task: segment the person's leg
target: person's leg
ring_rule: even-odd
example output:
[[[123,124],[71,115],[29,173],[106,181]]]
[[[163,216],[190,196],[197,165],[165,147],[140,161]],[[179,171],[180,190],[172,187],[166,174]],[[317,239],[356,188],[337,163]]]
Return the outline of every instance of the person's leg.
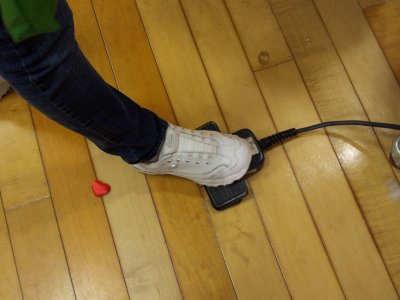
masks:
[[[90,65],[79,49],[74,38],[72,14],[65,0],[59,0],[57,19],[61,27],[60,31],[34,37],[17,44],[13,43],[1,22],[0,25],[0,74],[30,103],[49,117],[68,128],[81,134],[95,143],[99,148],[108,153],[120,156],[139,171],[151,174],[170,174],[190,179],[198,183],[213,186],[228,184],[242,177],[246,172],[250,164],[251,156],[250,146],[246,141],[234,136],[204,131],[189,130],[168,124],[150,111],[142,108],[120,92],[107,84]]]
[[[99,148],[108,153],[120,156],[129,163],[134,163],[151,159],[156,155],[164,138],[168,124],[153,113],[140,107],[126,96],[106,83],[91,66],[79,49],[74,38],[74,32],[72,14],[65,0],[60,0],[57,13],[57,19],[61,27],[59,31],[34,37],[17,44],[13,44],[0,19],[0,75],[6,79],[29,103],[57,122],[70,129],[83,135],[95,143]]]

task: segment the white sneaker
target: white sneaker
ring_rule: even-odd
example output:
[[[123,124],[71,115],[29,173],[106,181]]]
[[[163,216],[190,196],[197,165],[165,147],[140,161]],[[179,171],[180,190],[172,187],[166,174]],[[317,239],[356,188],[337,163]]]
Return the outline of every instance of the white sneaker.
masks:
[[[0,99],[4,98],[3,97],[8,91],[10,89],[10,85],[1,77],[0,78]]]
[[[213,186],[227,185],[243,177],[246,173],[250,164],[252,156],[250,146],[245,140],[233,135],[223,134],[214,131],[198,130],[191,130],[171,125],[167,128],[165,140],[158,157],[158,161],[146,163],[140,163],[132,165],[138,171],[148,174],[168,174],[186,178],[202,185]]]

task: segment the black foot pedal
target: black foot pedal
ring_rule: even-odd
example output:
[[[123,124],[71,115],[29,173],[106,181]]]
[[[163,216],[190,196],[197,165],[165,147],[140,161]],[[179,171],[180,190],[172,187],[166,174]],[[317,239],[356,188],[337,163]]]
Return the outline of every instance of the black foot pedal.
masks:
[[[244,177],[241,179],[236,181],[231,184],[226,186],[212,187],[205,186],[207,193],[214,208],[218,210],[221,210],[232,205],[241,201],[248,193]],[[216,123],[211,121],[198,128],[200,130],[205,130],[220,131]]]
[[[212,187],[205,186],[205,188],[212,204],[215,209],[220,210],[224,209],[234,204],[238,203],[246,196],[248,192],[244,178],[236,181],[231,184],[226,186]]]
[[[248,192],[245,180],[244,178],[236,181],[229,185],[225,186],[215,187],[211,187],[205,186],[205,188],[212,204],[215,209],[220,210],[224,209],[230,206],[239,202],[246,196]],[[264,160],[264,156],[262,151],[260,149],[256,138],[250,130],[246,129],[242,129],[232,134],[237,135],[245,139],[247,139],[252,146],[253,152],[253,157],[247,174],[255,172],[260,169]],[[200,130],[205,130],[220,131],[216,123],[211,121],[198,128]]]

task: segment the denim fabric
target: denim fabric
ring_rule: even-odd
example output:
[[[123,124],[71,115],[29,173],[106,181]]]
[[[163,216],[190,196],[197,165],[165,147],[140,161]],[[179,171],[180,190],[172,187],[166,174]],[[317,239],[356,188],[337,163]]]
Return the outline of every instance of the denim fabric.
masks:
[[[72,14],[65,0],[59,0],[57,12],[57,20],[62,28],[56,32],[39,35],[16,44],[12,40],[3,25],[0,21],[0,76],[4,77],[18,93],[32,105],[50,118],[64,126],[86,137],[107,153],[119,156],[127,162],[132,163],[149,160],[156,155],[163,140],[168,124],[152,112],[141,107],[123,94],[106,83],[94,69],[83,55],[75,41]]]

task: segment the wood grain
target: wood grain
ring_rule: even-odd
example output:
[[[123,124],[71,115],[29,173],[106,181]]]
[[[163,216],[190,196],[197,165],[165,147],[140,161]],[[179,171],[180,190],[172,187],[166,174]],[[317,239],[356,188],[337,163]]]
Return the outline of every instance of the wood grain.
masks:
[[[378,41],[396,76],[398,81],[400,81],[400,35],[397,33],[400,32],[400,0],[392,0],[386,3],[365,9],[364,12],[373,31]]]
[[[336,1],[334,7],[326,0],[317,0],[316,4],[319,11],[352,83],[359,97],[361,104],[370,120],[392,123],[399,123],[400,117],[400,87],[392,71],[361,10],[354,1]],[[366,146],[370,160],[358,165],[353,164],[350,160],[343,157],[341,161],[348,170],[348,176],[379,248],[398,293],[400,292],[400,206],[394,201],[398,199],[392,196],[391,186],[399,186],[400,172],[396,167],[391,170],[390,162],[386,158],[390,153],[393,141],[398,135],[399,131],[376,130],[378,138],[385,152],[379,154],[379,144],[372,139],[368,139]],[[360,104],[347,101],[346,105],[356,111]],[[357,114],[356,118],[365,118],[363,114]],[[362,144],[360,140],[353,138],[357,143]]]
[[[152,179],[148,178],[153,197],[157,199],[156,205],[160,218],[177,272],[181,286],[183,298],[196,299],[236,299],[235,291],[217,241],[204,205],[199,188],[196,184],[173,177],[167,180],[159,176]]]
[[[258,136],[263,136],[275,130],[254,76],[251,71],[242,48],[220,1],[204,1],[198,2],[182,1],[183,7],[208,74],[228,126],[232,131],[243,127],[252,128]],[[268,219],[267,207],[272,195],[276,202],[282,201],[279,197],[290,197],[286,184],[270,185],[267,178],[270,171],[266,168],[250,179],[250,185],[254,193],[254,197],[262,208],[263,220],[275,251],[291,294],[294,297],[304,297],[318,292],[336,299],[343,296],[327,258],[318,235],[311,220],[300,193],[297,194],[298,207],[303,208],[301,217],[305,220],[300,221],[304,226],[303,231],[311,248],[305,247],[299,243],[299,253],[283,250],[288,247],[280,242],[298,234],[298,223],[290,223],[286,214],[274,216],[276,223]],[[279,169],[275,176],[281,179],[290,167],[282,149],[271,160],[277,160],[288,168]],[[313,267],[304,271],[301,265],[293,266],[294,257],[305,261]],[[298,273],[292,272],[290,267],[302,271]],[[245,228],[245,221],[237,222]],[[295,182],[293,175],[289,173],[289,177]],[[273,233],[270,228],[279,230]],[[231,232],[227,231],[226,236],[230,236]],[[281,240],[278,235],[285,235]],[[304,281],[296,276],[303,276]],[[240,205],[237,210],[244,209]],[[274,242],[278,238],[278,245]],[[319,276],[317,283],[314,281]],[[279,292],[275,291],[275,296]],[[230,255],[234,254],[231,250]]]
[[[349,109],[353,109],[357,111],[364,109],[367,116],[373,121],[378,121],[392,123],[399,123],[400,117],[400,87],[370,27],[361,10],[355,0],[341,0],[333,2],[329,0],[316,0],[315,3],[342,62],[361,102],[362,106],[348,101]],[[384,151],[388,154],[391,150],[392,142],[398,133],[398,131],[387,131],[378,133],[378,137],[383,147]],[[400,172],[397,172],[398,178],[400,178]]]
[[[45,198],[17,208],[6,210],[6,215],[17,266],[24,299],[75,299],[73,287],[64,253],[62,244],[50,197]]]
[[[34,109],[33,116],[40,147],[59,225],[75,291],[78,299],[108,299],[112,298],[127,299],[128,295],[102,201],[94,196],[91,190],[91,183],[95,178],[93,169],[85,140],[80,136],[71,132],[50,120]]]
[[[198,299],[228,299],[235,298],[234,290],[205,208],[198,186],[186,180],[162,176],[158,177],[149,176],[147,180],[151,191],[181,287],[183,297]],[[127,94],[140,104],[156,112],[165,119],[175,122],[166,93],[156,66],[149,44],[145,42],[145,34],[134,1],[118,1],[112,10],[105,2],[93,1],[105,41],[108,47],[115,74],[121,90]],[[109,22],[118,16],[119,21],[111,23]],[[142,46],[136,46],[138,40],[143,41]],[[132,69],[137,72],[137,76],[131,76]],[[115,36],[115,29],[119,33],[118,40]],[[142,91],[146,90],[152,93],[145,95]],[[140,87],[137,91],[135,87]]]
[[[358,0],[359,3],[362,8],[366,8],[374,6],[377,6],[384,3],[389,2],[394,0]]]
[[[179,120],[180,124],[194,128],[198,127],[212,119],[219,124],[222,131],[226,131],[226,127],[222,116],[219,109],[215,107],[215,98],[203,66],[184,16],[178,1],[171,0],[165,1],[156,0],[158,1],[137,1],[137,3],[155,57],[173,109],[176,116]],[[200,106],[205,108],[204,113],[196,113],[197,108],[194,106]],[[194,114],[196,117],[195,121],[192,119]]]
[[[286,142],[284,146],[287,151],[297,177],[308,202],[327,250],[347,298],[357,298],[361,297],[378,299],[382,297],[386,299],[397,298],[389,277],[353,197],[336,157],[325,134],[318,132]],[[314,124],[320,121],[294,62],[288,62],[257,74],[269,108],[279,130],[296,127],[305,123]],[[349,273],[348,269],[358,270],[359,274]],[[354,252],[358,252],[357,257],[351,256]],[[369,261],[368,266],[363,262]]]
[[[268,3],[264,0],[224,0],[227,6],[245,51],[253,70],[256,71],[291,59],[292,57],[282,33]]]
[[[174,107],[182,108],[175,113],[181,125],[193,128],[209,120],[212,114],[216,115],[218,123],[224,130],[225,125],[222,119],[216,102],[189,31],[180,7],[178,1],[170,1],[167,6],[162,7],[158,4],[151,6],[139,6],[167,89]],[[238,297],[257,299],[262,299],[267,295],[275,295],[272,297],[280,298],[288,296],[284,282],[277,267],[273,253],[266,238],[262,222],[253,201],[252,197],[247,197],[239,206],[231,208],[223,212],[216,212],[211,206],[207,197],[206,201],[213,225],[220,244],[236,290]],[[161,39],[165,35],[175,37],[169,40]],[[188,91],[192,91],[192,95],[188,95]]]
[[[10,92],[7,97],[0,102],[0,147],[1,151],[0,168],[0,187],[5,208],[9,208],[42,198],[49,196],[49,192],[32,122],[28,104],[24,101],[16,93]]]
[[[2,153],[0,178],[2,199],[6,213],[6,219],[8,224],[3,220],[1,228],[2,232],[2,263],[4,267],[1,273],[8,277],[2,283],[1,293],[7,293],[3,299],[14,299],[23,297],[28,299],[41,298],[48,296],[63,299],[73,299],[74,295],[72,286],[51,201],[48,196],[49,192],[28,104],[14,93],[9,93],[7,97],[0,102],[1,124],[0,128]],[[11,239],[14,253],[10,252],[10,243],[3,238]],[[37,205],[38,201],[46,205]],[[18,278],[16,271],[16,265],[18,270]],[[13,298],[7,298],[13,294]]]
[[[355,38],[356,32],[351,29],[339,32],[333,29],[333,20],[340,27],[339,23],[349,25],[353,22],[358,23],[350,25],[358,28],[368,36],[368,29],[361,29],[367,26],[355,3],[336,1],[336,7],[326,6],[327,2],[316,2],[325,23],[341,56],[340,60],[317,13],[310,2],[300,3],[293,0],[290,6],[292,13],[277,14],[303,77],[322,120],[349,119],[367,119],[364,108],[373,120],[390,121],[394,122],[398,103],[395,103],[399,87],[386,63],[381,56],[381,52],[374,45],[375,41],[368,37],[360,39],[364,46],[360,49],[356,42],[344,44],[339,36]],[[399,247],[397,241],[392,238],[399,235],[398,226],[400,219],[399,208],[391,197],[389,186],[397,180],[375,135],[371,130],[364,128],[340,128],[328,130],[338,135],[332,141],[338,156],[380,250],[398,290],[397,275]],[[378,87],[380,80],[373,75],[366,74],[365,66],[373,63],[376,69],[367,71],[381,74],[383,78],[388,78],[383,87]],[[377,134],[387,150],[388,137],[395,133]],[[382,91],[382,100],[376,93],[371,91],[369,86],[373,86]],[[351,82],[343,66],[342,60],[350,76]],[[366,51],[370,54],[367,59],[364,55]],[[358,94],[363,102],[363,106],[359,101]],[[338,15],[330,14],[331,10]],[[284,7],[278,8],[283,11]],[[353,53],[352,57],[347,55]],[[373,81],[378,80],[378,84]]]
[[[59,226],[77,299],[108,299],[112,298],[127,299],[128,295],[126,286],[112,236],[102,200],[94,196],[90,186],[95,177],[93,168],[85,139],[53,122],[34,109],[32,113],[39,143]],[[95,23],[95,19],[86,18],[87,25],[91,21]]]
[[[32,112],[43,160],[45,167],[54,205],[76,295],[77,299],[108,299],[112,298],[127,299],[128,295],[122,272],[102,200],[94,196],[91,190],[91,182],[95,179],[95,175],[85,139],[53,122],[34,109]],[[86,27],[97,22],[88,15],[85,20]],[[83,22],[78,18],[74,18],[75,22]],[[71,5],[74,13],[75,8]]]
[[[112,192],[104,197],[106,209],[128,290],[131,298],[140,297],[140,299],[179,299],[181,294],[159,221],[145,177],[135,171],[119,158],[108,155],[101,151],[93,144],[89,142],[89,148],[97,176],[112,186]],[[157,100],[160,96],[157,89],[153,89],[147,84],[138,84],[138,78],[150,81],[154,73],[150,71],[150,65],[155,65],[150,51],[143,51],[147,45],[144,34],[138,28],[125,28],[125,31],[134,37],[135,43],[128,45],[129,39],[125,39],[119,35],[113,35],[113,40],[119,44],[124,41],[124,48],[131,53],[120,57],[122,62],[133,61],[132,69],[128,68],[124,69],[128,76],[119,78],[120,85],[124,87],[128,85],[133,87],[130,92],[134,91],[136,97]],[[93,8],[90,1],[74,1],[72,5],[75,11],[77,38],[80,43],[81,48],[101,75],[115,85],[115,81],[110,66],[99,29],[95,21]],[[113,31],[127,23],[124,16],[134,19],[134,15],[123,14],[125,7],[110,7],[109,2],[95,3],[100,20],[107,22]],[[160,106],[160,110],[169,110],[169,106]],[[146,72],[139,72],[141,68],[146,68]],[[137,72],[130,72],[133,68]],[[89,17],[93,22],[88,22]],[[142,75],[147,74],[148,78]],[[102,6],[106,4],[106,9]]]
[[[1,196],[0,199],[0,262],[0,299],[22,299],[22,295],[19,280],[15,263],[13,251],[11,245],[10,238],[8,230],[8,226],[6,222],[3,207]]]
[[[281,1],[271,1],[275,12],[290,46],[304,80],[309,90],[319,114],[323,120],[346,119],[366,119],[365,114],[349,79],[340,60],[337,55],[318,15],[310,1],[292,1],[285,3]],[[364,128],[339,128],[328,130],[335,133],[337,138],[331,140],[333,144],[347,176],[351,183],[360,205],[367,217],[369,223],[372,216],[379,220],[377,211],[392,214],[389,210],[392,203],[387,201],[386,179],[394,178],[383,152],[372,131]],[[369,280],[374,281],[375,274],[371,271]],[[365,282],[365,288],[369,289],[370,284]],[[375,178],[373,182],[364,178]],[[359,184],[364,184],[362,189]],[[384,275],[381,280],[385,280]]]
[[[85,140],[55,125],[34,110],[33,114],[55,205],[54,212],[28,106],[13,92],[0,104],[0,147],[6,159],[0,160],[0,189],[7,219],[0,210],[0,299],[75,298],[73,284],[78,299],[237,299],[287,299],[398,299],[399,283],[399,208],[390,188],[398,185],[399,171],[392,169],[386,159],[394,132],[364,128],[340,128],[306,134],[268,151],[264,169],[248,179],[250,194],[239,205],[222,212],[213,210],[203,189],[188,181],[169,177],[147,177],[135,172],[118,158],[106,155],[89,142],[89,152]],[[92,63],[105,79],[139,103],[171,122],[194,128],[211,119],[216,121],[224,132],[249,126],[260,137],[291,127],[300,127],[324,120],[354,118],[399,122],[399,86],[355,0],[270,0],[272,7],[260,0],[222,1],[136,0],[141,16],[134,1],[118,0],[112,3],[102,0],[69,0],[74,11],[78,42]],[[393,71],[397,72],[398,44],[397,24],[400,0],[392,0],[382,5],[374,5],[379,0],[359,0],[363,6],[373,5],[365,10]],[[105,203],[91,195],[90,183],[96,176],[112,185],[112,192],[104,198]],[[286,47],[280,27],[291,48]],[[76,186],[73,192],[62,184]],[[290,51],[294,54],[295,62],[290,61]]]
[[[112,192],[104,197],[105,205],[110,222],[128,289],[131,298],[150,299],[180,299],[181,295],[178,283],[156,212],[154,207],[145,176],[133,171],[131,167],[120,159],[106,154],[91,144],[90,146],[97,176],[112,186]]]

